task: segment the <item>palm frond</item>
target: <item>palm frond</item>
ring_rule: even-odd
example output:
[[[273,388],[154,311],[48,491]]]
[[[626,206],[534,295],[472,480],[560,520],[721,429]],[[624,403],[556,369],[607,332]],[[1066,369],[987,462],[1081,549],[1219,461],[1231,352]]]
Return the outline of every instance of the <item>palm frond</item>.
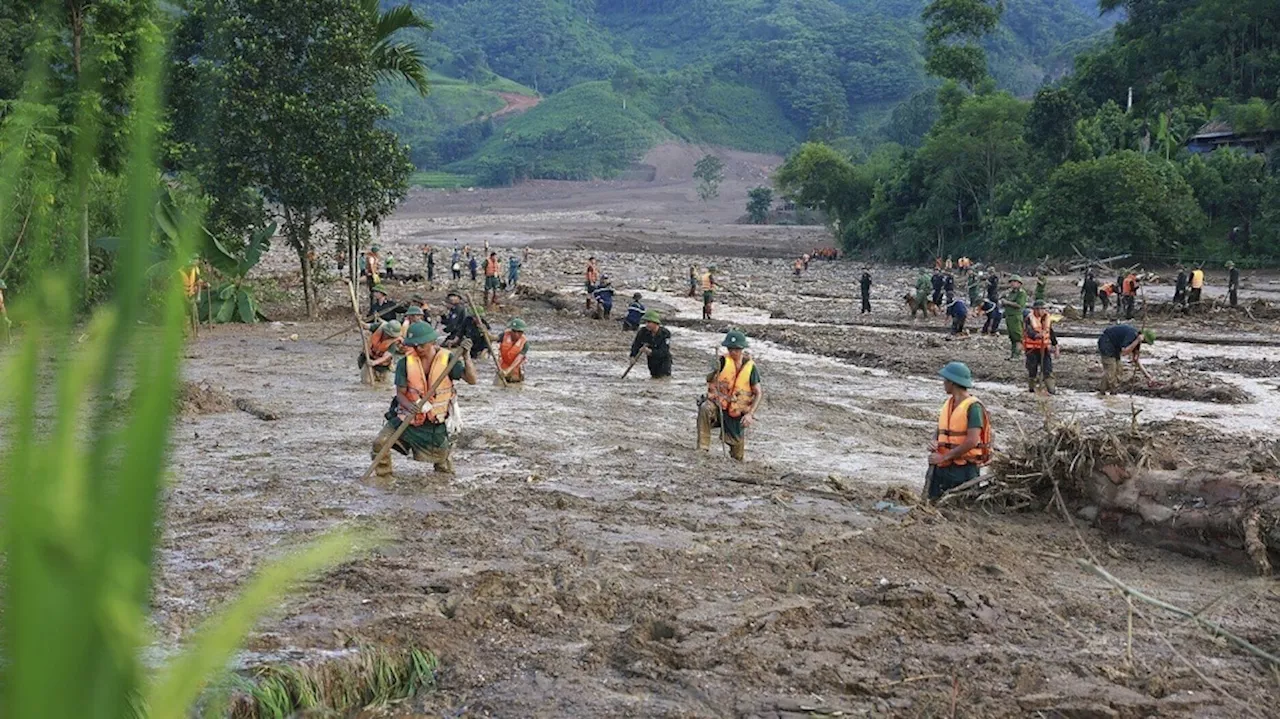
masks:
[[[402,79],[407,82],[420,94],[425,96],[428,91],[427,70],[421,52],[415,47],[406,43],[379,42],[373,49],[372,54],[373,67],[380,81]]]
[[[411,6],[407,5],[401,5],[378,14],[375,29],[375,39],[380,42],[389,39],[395,32],[406,29],[421,29],[430,30],[432,27],[431,23]]]

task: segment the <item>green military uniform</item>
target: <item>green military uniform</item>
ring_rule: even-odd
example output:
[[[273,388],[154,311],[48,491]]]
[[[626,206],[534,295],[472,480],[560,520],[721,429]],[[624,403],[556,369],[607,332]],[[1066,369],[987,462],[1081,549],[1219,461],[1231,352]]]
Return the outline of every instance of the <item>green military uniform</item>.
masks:
[[[1005,295],[1002,303],[1005,309],[1005,315],[1006,327],[1011,345],[1010,359],[1018,359],[1024,331],[1023,312],[1028,303],[1028,297],[1025,290],[1020,286]],[[1021,286],[1021,278],[1015,275],[1010,278],[1009,283],[1017,282]]]
[[[451,443],[446,422],[434,423],[428,421],[419,426],[408,426],[392,449],[418,461],[432,461],[436,472],[452,474]],[[375,459],[382,447],[400,427],[403,421],[398,400],[394,397],[385,415],[386,423],[373,442],[372,452]],[[425,322],[413,323],[405,334],[403,343],[411,348],[434,342],[439,338],[435,329]],[[396,364],[395,381],[397,392],[409,386],[407,360],[402,357]],[[375,471],[380,478],[389,478],[393,472],[389,452],[376,464]],[[458,361],[449,372],[450,379],[456,382],[464,378],[466,369],[463,361]]]
[[[1034,301],[1047,301],[1047,278],[1044,274],[1040,274],[1037,279],[1034,296]]]
[[[734,417],[722,408],[719,403],[710,397],[705,396],[700,400],[698,415],[698,449],[709,450],[711,430],[717,428],[721,429],[722,439],[729,448],[731,457],[741,462],[745,456],[745,429],[744,422],[746,415]],[[747,337],[740,331],[730,330],[721,345],[730,349],[746,349],[748,345]],[[707,378],[708,383],[714,382],[724,368],[727,357],[719,356]],[[760,384],[759,369],[751,362],[751,371],[747,381],[752,390]],[[743,363],[752,361],[744,355]]]
[[[911,312],[913,320],[917,311],[923,312],[927,318],[927,302],[932,289],[932,284],[929,275],[922,270],[917,279],[915,301],[915,305]]]
[[[966,284],[970,307],[975,309],[980,305],[981,297],[981,285],[976,273],[968,270]]]

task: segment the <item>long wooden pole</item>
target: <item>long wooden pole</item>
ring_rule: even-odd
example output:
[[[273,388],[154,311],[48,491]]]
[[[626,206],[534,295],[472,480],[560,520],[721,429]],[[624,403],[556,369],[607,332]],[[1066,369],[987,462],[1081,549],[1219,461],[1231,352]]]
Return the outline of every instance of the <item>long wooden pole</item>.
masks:
[[[410,425],[408,419],[402,419],[400,425],[389,439],[383,445],[374,457],[370,467],[361,475],[360,482],[366,482],[374,472],[379,462],[383,460],[403,435]],[[427,392],[414,406],[412,415],[419,414],[434,395],[437,388],[463,358],[467,350],[463,349],[462,353],[452,354],[451,361],[443,374],[432,383]]]
[[[504,388],[508,386],[507,379],[503,374],[497,352],[494,349],[490,336],[486,327],[482,321],[472,297],[468,292],[465,296],[471,309],[473,320],[481,331],[485,341],[486,347],[494,362],[498,378]]]
[[[363,384],[370,385],[374,385],[374,373],[371,365],[372,359],[371,348],[369,338],[362,323],[357,299],[355,293],[354,287],[350,281],[346,282],[352,304],[355,320],[357,324],[357,328],[360,333],[365,354],[365,363],[361,373],[361,379]]]

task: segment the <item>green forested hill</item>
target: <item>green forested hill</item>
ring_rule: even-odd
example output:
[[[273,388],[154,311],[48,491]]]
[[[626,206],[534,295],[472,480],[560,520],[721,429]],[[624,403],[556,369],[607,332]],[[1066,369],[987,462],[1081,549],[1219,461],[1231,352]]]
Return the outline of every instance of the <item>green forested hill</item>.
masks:
[[[472,131],[469,149],[484,148],[455,169],[488,167],[491,179],[530,176],[585,176],[616,165],[620,152],[631,160],[660,134],[754,150],[784,150],[811,136],[829,138],[875,132],[899,103],[934,85],[923,69],[920,14],[926,0],[412,0],[436,27],[426,44],[432,67],[449,76],[484,83],[503,76],[550,97],[591,82],[610,81],[562,102],[548,101],[528,114],[527,129],[512,125],[518,144]],[[1049,73],[1061,72],[1061,47],[1099,33],[1106,23],[1084,7],[1091,0],[1006,0],[1002,26],[987,42],[994,77],[1001,86],[1019,95],[1030,95]],[[590,119],[599,125],[657,125],[623,141],[610,133],[587,133],[575,140],[572,157],[553,159],[569,141],[529,140],[531,128],[571,127]],[[404,138],[415,146],[415,161],[426,170],[456,161],[436,149],[422,151],[424,125],[407,116],[415,111],[410,102],[395,121]],[[456,131],[452,119],[430,132],[430,141]],[[436,115],[448,115],[446,101],[435,103]],[[588,108],[586,96],[603,104]]]

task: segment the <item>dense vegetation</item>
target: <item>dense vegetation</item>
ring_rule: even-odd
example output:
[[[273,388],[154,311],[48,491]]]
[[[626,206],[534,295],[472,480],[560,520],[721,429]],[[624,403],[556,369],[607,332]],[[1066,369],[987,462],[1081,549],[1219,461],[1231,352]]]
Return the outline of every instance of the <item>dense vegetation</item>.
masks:
[[[929,56],[930,68],[947,81],[936,93],[919,93],[897,109],[890,128],[836,141],[806,143],[788,159],[776,178],[780,190],[802,204],[823,209],[847,249],[918,260],[936,253],[1002,257],[1053,254],[1130,252],[1148,261],[1241,259],[1274,260],[1280,256],[1280,179],[1273,159],[1280,148],[1280,4],[1263,0],[1104,0],[1103,9],[1125,11],[1113,37],[1077,57],[1073,74],[1039,89],[1029,102],[997,88],[982,65],[980,38],[995,7],[980,0],[938,0],[926,14],[930,38],[942,40]],[[1252,146],[1195,154],[1184,143],[1212,120],[1259,138]],[[1223,243],[1230,232],[1236,245]]]
[[[626,141],[606,131],[581,140],[569,151],[553,142],[529,142],[529,128],[519,129],[520,143],[504,145],[484,120],[467,129],[448,125],[435,133],[402,131],[414,120],[393,116],[392,123],[413,148],[414,160],[420,169],[448,169],[477,175],[487,183],[528,177],[588,177],[615,171],[636,159],[655,139],[670,137],[757,151],[787,151],[806,138],[827,140],[902,126],[888,117],[895,105],[936,85],[924,70],[922,0],[487,0],[414,0],[436,27],[423,45],[432,67],[451,77],[466,79],[474,90],[506,77],[550,97],[575,89],[579,93],[567,101],[543,103],[531,125],[568,127],[588,122],[635,130]],[[1063,43],[1083,42],[1101,32],[1105,23],[1079,0],[1007,0],[1003,22],[984,41],[998,85],[1020,95],[1032,93],[1049,73],[1061,72]],[[452,98],[440,98],[429,112],[438,117]],[[457,166],[458,152],[480,152]],[[607,80],[617,98],[595,84]],[[929,121],[912,135],[918,140]]]

